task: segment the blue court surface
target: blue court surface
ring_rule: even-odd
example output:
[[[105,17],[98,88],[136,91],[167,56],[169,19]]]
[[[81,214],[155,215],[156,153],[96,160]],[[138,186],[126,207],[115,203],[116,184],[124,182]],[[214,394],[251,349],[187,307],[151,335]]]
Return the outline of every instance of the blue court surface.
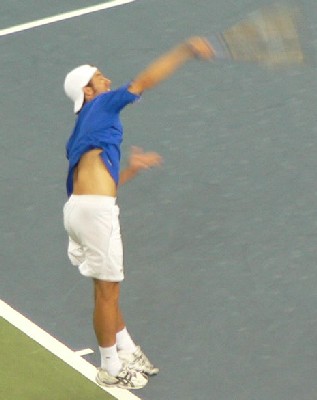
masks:
[[[193,400],[315,400],[317,387],[317,100],[317,74],[315,65],[278,70],[269,70],[253,65],[195,61],[187,65],[173,77],[153,91],[144,94],[142,101],[124,110],[125,138],[123,149],[123,166],[130,146],[135,145],[159,152],[164,158],[163,168],[146,172],[120,190],[119,199],[125,254],[126,278],[122,286],[122,306],[130,332],[152,361],[160,367],[160,374],[136,395],[143,400]],[[63,92],[64,75],[75,66],[85,63],[96,64],[118,86],[130,80],[154,58],[185,38],[196,34],[207,35],[226,28],[257,8],[271,3],[263,0],[173,0],[137,0],[129,3],[1,36],[1,143],[0,172],[1,176],[0,249],[1,267],[0,298],[74,351],[90,348],[94,353],[83,357],[92,365],[99,366],[98,349],[92,327],[92,283],[79,275],[66,256],[67,238],[63,228],[62,209],[66,200],[65,181],[67,166],[64,147],[73,125],[72,105]],[[101,1],[67,0],[62,2],[13,0],[1,5],[0,30],[96,5]],[[313,58],[317,50],[317,9],[314,0],[298,1],[304,12],[309,55]]]

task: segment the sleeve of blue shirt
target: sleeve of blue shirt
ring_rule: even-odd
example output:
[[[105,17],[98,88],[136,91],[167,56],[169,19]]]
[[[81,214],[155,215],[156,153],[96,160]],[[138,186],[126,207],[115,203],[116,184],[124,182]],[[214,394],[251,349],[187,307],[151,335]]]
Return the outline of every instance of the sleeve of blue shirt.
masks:
[[[121,111],[125,106],[136,101],[140,99],[140,95],[138,95],[131,93],[128,89],[130,85],[130,83],[125,85],[124,85],[113,91],[108,92],[103,96],[105,100],[108,111],[112,110],[112,111],[117,113]]]

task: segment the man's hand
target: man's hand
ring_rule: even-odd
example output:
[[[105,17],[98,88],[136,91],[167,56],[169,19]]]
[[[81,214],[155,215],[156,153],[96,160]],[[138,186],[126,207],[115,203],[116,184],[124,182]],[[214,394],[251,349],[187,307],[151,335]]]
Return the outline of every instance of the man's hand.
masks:
[[[119,183],[121,185],[132,179],[137,175],[139,171],[149,169],[153,167],[157,167],[162,165],[163,161],[162,157],[158,153],[154,152],[144,152],[142,148],[132,146],[128,161],[128,166],[120,174],[120,179]]]
[[[133,171],[137,172],[143,169],[149,169],[153,167],[161,166],[163,161],[161,156],[158,153],[154,152],[144,152],[143,149],[135,146],[132,146],[131,151],[128,162],[128,167],[132,169]]]

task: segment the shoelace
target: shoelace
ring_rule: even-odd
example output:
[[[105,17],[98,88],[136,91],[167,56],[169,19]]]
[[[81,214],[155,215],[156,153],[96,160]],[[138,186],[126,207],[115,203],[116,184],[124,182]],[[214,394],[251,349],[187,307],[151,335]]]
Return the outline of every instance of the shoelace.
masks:
[[[148,366],[152,367],[152,365],[147,358],[143,353],[141,353],[137,356],[135,356],[135,361],[139,362],[142,366],[148,365]]]
[[[121,375],[124,371],[120,372],[122,373],[118,375],[120,376],[117,376],[118,381],[122,382],[123,384],[128,385],[134,386],[132,382],[132,377],[136,374],[129,370],[126,370],[124,375],[123,376]]]

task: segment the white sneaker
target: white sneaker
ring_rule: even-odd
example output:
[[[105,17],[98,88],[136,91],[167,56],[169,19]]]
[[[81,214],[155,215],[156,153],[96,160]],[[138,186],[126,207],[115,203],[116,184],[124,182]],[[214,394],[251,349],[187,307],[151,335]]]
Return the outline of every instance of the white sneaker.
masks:
[[[140,347],[138,346],[136,351],[133,353],[128,353],[122,350],[118,352],[119,357],[122,362],[126,364],[129,368],[147,375],[150,376],[158,374],[159,370],[159,368],[158,368],[153,365],[142,351]]]
[[[139,389],[144,387],[147,383],[148,379],[145,375],[138,371],[130,369],[128,366],[124,365],[121,370],[117,376],[113,376],[103,369],[99,369],[96,377],[96,381],[99,385],[109,387],[116,387],[124,389]]]

